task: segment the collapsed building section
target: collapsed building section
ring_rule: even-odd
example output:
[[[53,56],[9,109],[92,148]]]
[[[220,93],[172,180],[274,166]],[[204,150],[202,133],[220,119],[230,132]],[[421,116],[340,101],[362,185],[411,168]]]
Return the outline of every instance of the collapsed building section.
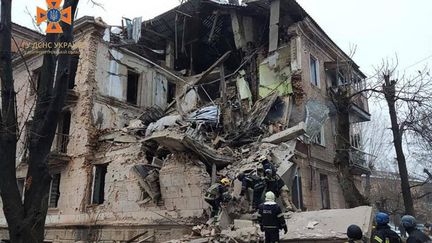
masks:
[[[348,85],[354,89],[360,89],[365,77],[346,54],[338,48],[312,18],[293,0],[286,1],[251,0],[240,3],[211,0],[190,0],[173,9],[147,21],[124,19],[121,27],[107,25],[100,19],[85,17],[76,22],[75,38],[80,54],[74,83],[70,85],[64,118],[58,128],[58,136],[48,162],[54,178],[50,194],[50,207],[47,218],[47,240],[84,241],[99,241],[114,240],[134,242],[161,241],[179,238],[190,233],[192,226],[208,221],[208,205],[204,200],[204,193],[211,184],[222,177],[233,179],[232,195],[239,195],[239,181],[234,179],[239,172],[262,173],[259,158],[265,157],[273,163],[286,187],[283,205],[303,211],[342,208],[346,207],[337,178],[338,171],[334,164],[338,121],[328,91],[342,85]],[[366,98],[360,95],[350,106],[351,137],[350,170],[355,177],[368,172],[365,155],[359,147],[361,136],[356,123],[370,120]],[[250,212],[247,202],[243,200],[226,208],[222,213],[219,224],[223,228],[227,228]],[[16,82],[34,99],[35,95],[27,81],[29,75],[21,58],[17,57],[14,62]],[[26,158],[25,137],[23,132],[18,165],[19,185],[25,187]],[[18,97],[20,123],[24,128],[32,107],[28,100]],[[42,63],[42,56],[29,52],[25,56],[28,67],[35,76]],[[7,239],[5,222],[3,218],[2,238]]]

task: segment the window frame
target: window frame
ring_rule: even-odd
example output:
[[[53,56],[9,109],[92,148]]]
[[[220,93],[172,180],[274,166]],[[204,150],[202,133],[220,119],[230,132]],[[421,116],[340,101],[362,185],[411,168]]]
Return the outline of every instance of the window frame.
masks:
[[[138,105],[139,99],[139,86],[141,75],[141,74],[131,69],[127,69],[126,91],[126,102],[129,104],[134,105]],[[132,81],[134,82],[134,85],[133,85],[135,89],[133,92],[131,90],[130,92]],[[133,101],[131,96],[129,95],[133,93]],[[133,81],[132,78],[132,77],[134,77]]]
[[[321,87],[320,84],[320,73],[319,62],[318,58],[317,58],[311,54],[310,54],[309,58],[310,76],[310,83],[319,88]],[[315,72],[315,76],[314,75]],[[315,81],[314,78],[315,77]]]
[[[321,196],[321,209],[331,209],[330,189],[329,176],[326,174],[325,174],[319,173],[320,194]],[[326,189],[326,190],[323,189],[327,188]],[[329,205],[324,205],[327,204]]]
[[[50,184],[48,202],[48,208],[53,209],[58,208],[58,204],[61,194],[60,189],[61,177],[61,173],[55,173],[57,174],[53,174],[52,177]],[[57,197],[55,203],[53,204],[51,204],[51,200],[53,197],[54,191],[52,191],[56,189],[53,188],[53,183],[56,178],[58,178],[58,182],[57,186],[56,191],[55,193]]]
[[[91,205],[102,205],[105,201],[105,193],[106,177],[108,170],[108,164],[99,164],[93,166],[93,173],[92,188],[90,202]],[[98,183],[98,189],[96,193],[96,183]],[[97,180],[98,175],[101,178]],[[97,193],[98,197],[96,198]]]
[[[325,135],[325,124],[323,124],[320,129],[320,130],[317,135],[316,135],[312,141],[313,143],[324,147],[326,146]]]

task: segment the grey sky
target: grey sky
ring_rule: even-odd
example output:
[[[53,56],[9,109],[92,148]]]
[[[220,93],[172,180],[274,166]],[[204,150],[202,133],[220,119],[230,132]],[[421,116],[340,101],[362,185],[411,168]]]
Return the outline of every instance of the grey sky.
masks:
[[[432,0],[312,0],[297,0],[305,9],[327,33],[345,52],[350,53],[350,46],[357,45],[357,50],[354,59],[364,73],[369,76],[374,73],[374,66],[379,65],[384,58],[394,58],[397,54],[399,61],[399,69],[401,73],[405,72],[409,74],[423,69],[424,66],[432,64],[432,30],[430,26],[432,22]],[[142,16],[144,20],[151,18],[178,5],[179,0],[121,0],[97,0],[104,4],[105,10],[94,6],[86,0],[81,0],[79,5],[78,16],[89,15],[103,18],[105,22],[114,25],[120,25],[122,16],[131,18]],[[25,11],[26,5],[34,16],[37,6],[46,7],[45,0],[13,0],[13,22],[32,28],[31,18]],[[371,104],[373,118],[381,117],[375,115],[383,110],[379,105]]]

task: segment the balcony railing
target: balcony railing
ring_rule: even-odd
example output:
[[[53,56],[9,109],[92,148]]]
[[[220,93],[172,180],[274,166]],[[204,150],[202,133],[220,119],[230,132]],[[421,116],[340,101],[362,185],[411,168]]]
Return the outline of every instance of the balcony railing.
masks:
[[[351,147],[349,152],[351,171],[352,173],[357,175],[366,174],[370,172],[369,168],[368,167],[368,158],[370,155],[356,148],[352,147]]]
[[[61,154],[65,154],[67,153],[67,149],[70,138],[71,137],[67,134],[56,133],[51,151],[52,152]]]

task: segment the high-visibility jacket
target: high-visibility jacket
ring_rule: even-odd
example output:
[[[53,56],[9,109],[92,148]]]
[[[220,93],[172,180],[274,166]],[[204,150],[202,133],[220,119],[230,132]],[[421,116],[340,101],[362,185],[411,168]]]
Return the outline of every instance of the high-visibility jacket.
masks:
[[[402,242],[400,238],[397,233],[390,229],[390,226],[386,225],[378,225],[372,235],[371,239],[371,243],[400,243]]]

